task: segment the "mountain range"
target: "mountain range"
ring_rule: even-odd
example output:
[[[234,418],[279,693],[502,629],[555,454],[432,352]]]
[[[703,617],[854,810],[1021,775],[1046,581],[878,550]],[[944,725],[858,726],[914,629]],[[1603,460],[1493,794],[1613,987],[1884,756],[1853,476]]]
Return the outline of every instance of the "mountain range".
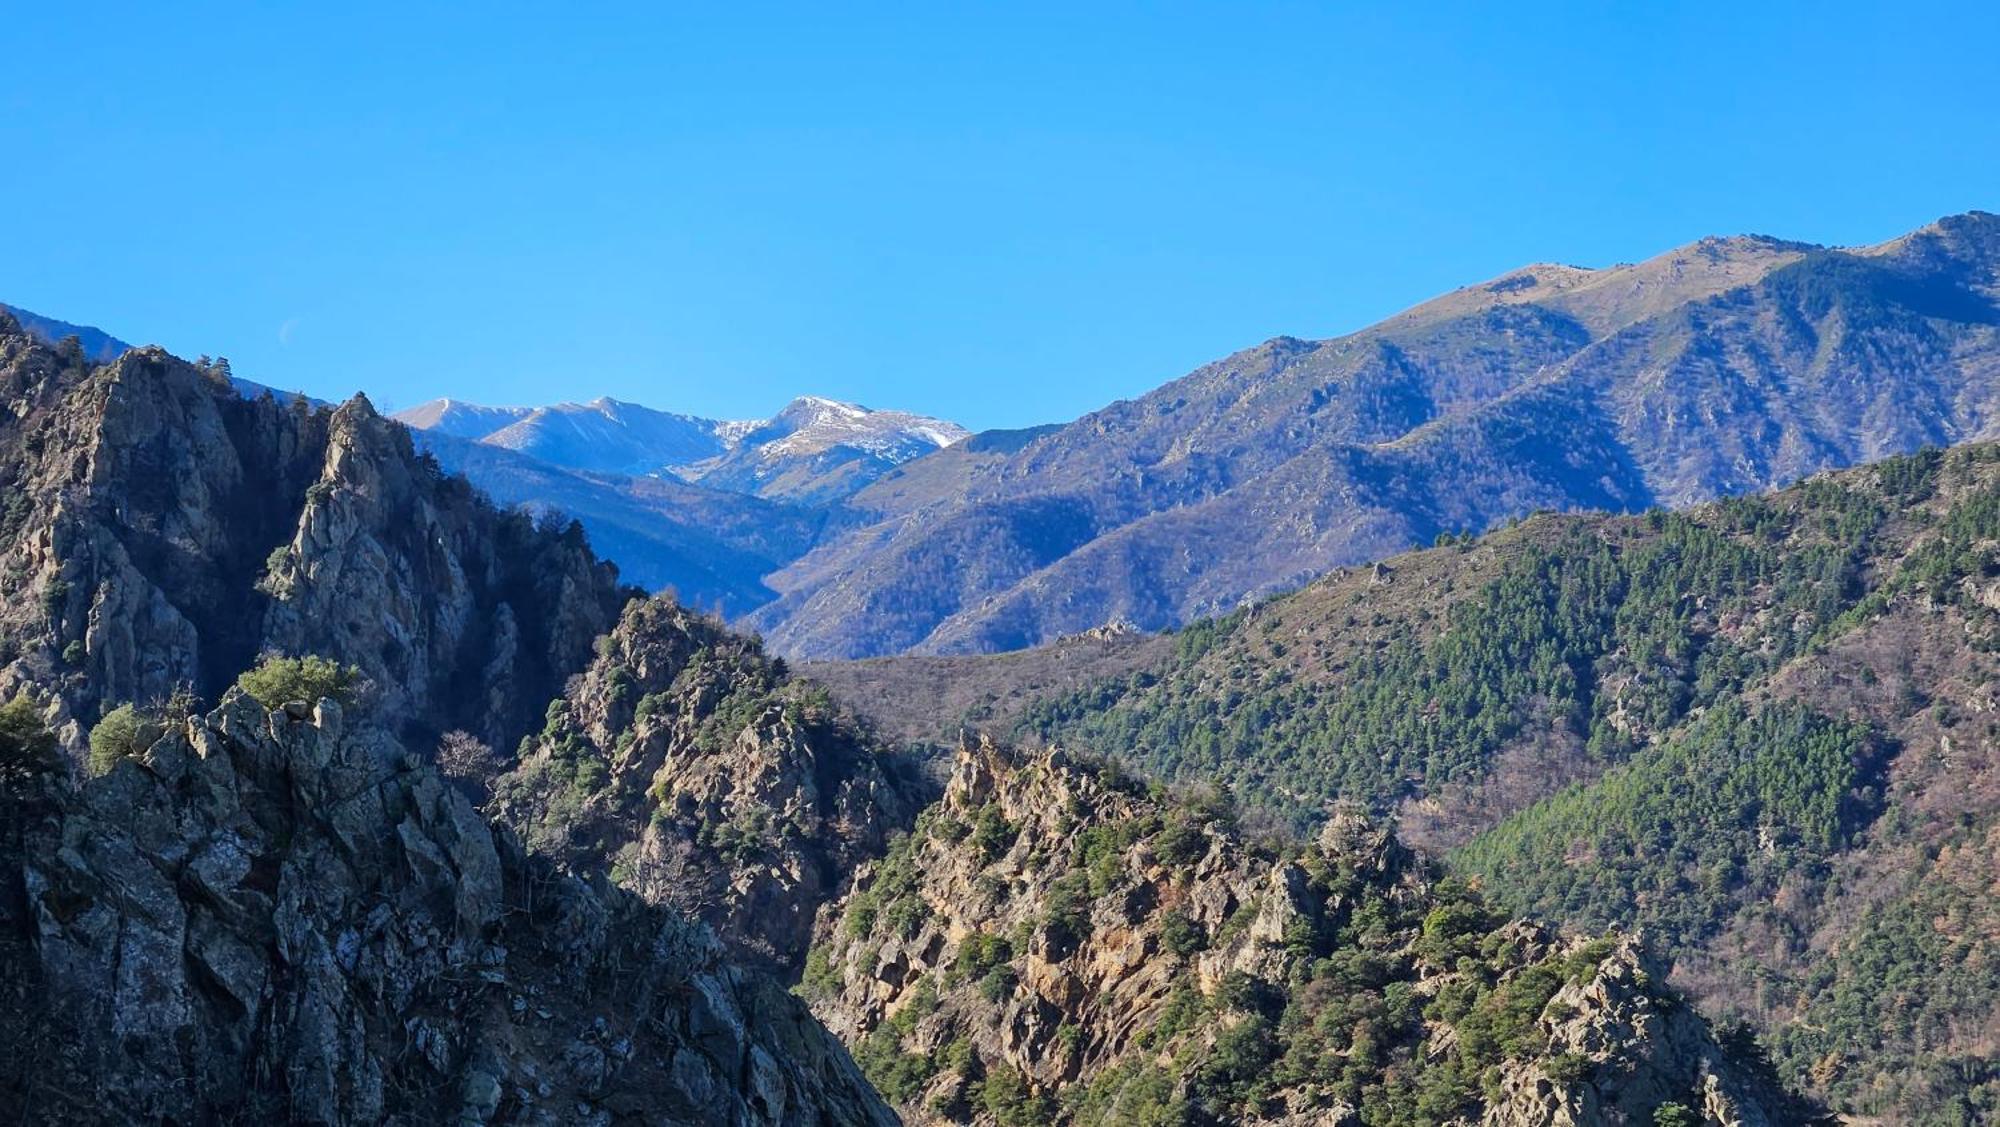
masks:
[[[1272,837],[1220,790],[1153,786],[1110,759],[976,740],[937,754],[887,742],[823,687],[715,619],[622,584],[575,524],[496,507],[359,396],[338,406],[239,391],[224,368],[139,347],[105,363],[40,341],[0,314],[0,800],[0,1108],[25,1121],[868,1124],[1383,1123],[1794,1123],[1813,1117],[1742,1035],[1710,1027],[1629,933],[1579,934],[1511,914],[1401,845],[1390,828],[1358,808],[1311,839]]]
[[[1640,263],[1595,269],[1537,263],[1441,296],[1364,330],[1325,341],[1276,338],[1068,424],[975,434],[931,418],[804,397],[768,420],[720,422],[608,400],[514,409],[438,400],[396,414],[436,458],[503,503],[576,516],[631,581],[725,613],[794,658],[849,658],[901,653],[962,654],[1018,649],[1109,624],[1165,629],[1297,586],[1333,569],[1546,509],[1631,511],[1774,487],[1827,468],[2000,433],[2000,216],[1971,211],[1874,246],[1838,249],[1759,236],[1702,239]]]
[[[979,447],[967,442],[907,464],[847,499],[842,521],[807,554],[764,580],[781,597],[746,618],[782,652],[813,658],[1016,649],[1119,620],[1157,630],[1294,587],[1331,569],[1545,509],[1633,510],[1773,487],[1822,470],[1933,445],[1994,436],[2000,414],[2000,216],[1977,212],[1945,219],[1878,246],[1832,249],[1762,237],[1704,239],[1635,265],[1595,269],[1535,264],[1441,297],[1359,332],[1325,341],[1276,338],[1054,430]]]
[[[815,397],[801,397],[769,420],[702,420],[609,399],[537,408],[487,407],[456,400],[436,400],[393,414],[444,469],[464,475],[493,500],[537,515],[578,519],[601,550],[618,561],[626,580],[735,618],[777,597],[761,579],[806,552],[835,518],[839,500],[898,464],[964,437],[954,424],[896,411],[878,411]],[[134,347],[104,332],[16,309],[21,328],[49,345],[75,335],[86,359],[106,363]],[[228,372],[225,362],[217,362],[228,383],[244,397],[300,398]]]
[[[43,316],[0,302],[0,311],[11,315],[20,327],[44,341],[53,344],[72,336],[76,337],[85,356],[96,362],[108,362],[129,349],[130,345],[94,327],[76,325]]]
[[[956,438],[930,422],[810,399],[761,424],[712,424],[610,402],[518,411],[440,403],[407,421],[247,385],[227,368],[0,315],[0,1037],[0,1107],[43,1121],[595,1122],[1394,1125],[1647,1123],[1982,1122],[2000,1111],[1995,842],[2000,839],[2000,442],[2000,217],[1972,212],[1875,247],[1834,250],[1764,238],[1708,240],[1633,267],[1529,267],[1330,342],[1273,341],[1072,424]],[[771,628],[769,646],[599,556],[607,549]]]

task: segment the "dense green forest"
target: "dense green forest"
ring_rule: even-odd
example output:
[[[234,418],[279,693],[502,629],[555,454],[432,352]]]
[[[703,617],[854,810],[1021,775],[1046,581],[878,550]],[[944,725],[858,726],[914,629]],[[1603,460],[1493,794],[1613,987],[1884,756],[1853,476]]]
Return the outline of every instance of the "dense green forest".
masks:
[[[1128,756],[1171,778],[1222,778],[1252,798],[1308,822],[1331,795],[1388,807],[1400,798],[1480,777],[1509,740],[1546,731],[1576,735],[1600,764],[1622,761],[1642,739],[1741,689],[1809,646],[1865,596],[1871,544],[1892,513],[1930,487],[1938,459],[1933,453],[1884,474],[1884,491],[1858,490],[1827,480],[1810,483],[1786,506],[1750,498],[1724,502],[1690,516],[1659,511],[1634,521],[1540,518],[1551,527],[1510,532],[1517,555],[1498,577],[1452,607],[1443,630],[1425,629],[1426,593],[1386,589],[1336,624],[1315,624],[1336,634],[1366,616],[1400,622],[1385,645],[1358,654],[1337,680],[1296,677],[1281,636],[1261,653],[1225,641],[1260,630],[1279,637],[1290,617],[1244,611],[1183,630],[1174,665],[1038,705],[1024,723],[1035,736]],[[1469,541],[1439,551],[1465,551]]]
[[[1516,815],[1455,853],[1453,861],[1517,903],[1533,905],[1543,916],[1585,926],[1642,925],[1654,939],[1676,949],[1705,937],[1740,901],[1773,895],[1786,876],[1815,873],[1879,810],[1880,790],[1871,774],[1877,762],[1865,729],[1796,707],[1775,707],[1750,714],[1732,700],[1589,785],[1575,786]]]

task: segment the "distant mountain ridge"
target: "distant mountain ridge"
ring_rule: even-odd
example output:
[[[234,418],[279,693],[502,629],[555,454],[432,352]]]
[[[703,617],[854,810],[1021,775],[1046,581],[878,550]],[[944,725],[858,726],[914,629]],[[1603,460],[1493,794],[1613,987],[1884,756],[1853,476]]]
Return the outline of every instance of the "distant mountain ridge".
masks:
[[[0,312],[10,313],[23,330],[50,344],[55,344],[70,336],[77,336],[87,358],[98,363],[109,362],[133,347],[96,327],[72,324],[41,315],[0,301]]]
[[[394,412],[391,417],[415,429],[456,437],[478,440],[518,421],[531,413],[532,409],[521,407],[490,407],[447,398],[441,398],[429,401],[416,407]]]
[[[391,416],[416,430],[440,433],[510,450],[565,469],[639,476],[669,476],[731,492],[807,504],[834,503],[901,464],[964,439],[971,433],[951,422],[902,411],[884,411],[816,396],[798,397],[769,420],[716,420],[666,411],[603,397],[584,403],[561,403],[537,407],[491,407],[449,399],[433,400]]]
[[[1627,511],[1779,486],[1817,471],[2000,434],[2000,216],[1972,211],[1875,246],[1840,250],[1760,236],[1703,239],[1641,263],[1598,269],[1536,264],[1428,301],[1368,329],[1326,341],[1277,338],[1017,445],[963,446],[907,463],[852,496],[841,531],[765,581],[783,596],[747,619],[781,652],[809,659],[1018,649],[1122,619],[1147,630],[1167,627],[1295,587],[1338,566],[1377,559],[1448,532],[1476,531],[1540,509]]]

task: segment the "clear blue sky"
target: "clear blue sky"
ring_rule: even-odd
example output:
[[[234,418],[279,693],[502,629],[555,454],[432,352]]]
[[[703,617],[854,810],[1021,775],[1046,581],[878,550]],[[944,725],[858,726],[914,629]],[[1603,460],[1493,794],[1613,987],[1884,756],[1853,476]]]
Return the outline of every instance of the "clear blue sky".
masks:
[[[336,399],[358,388],[397,407],[440,395],[503,403],[610,395],[714,416],[760,415],[801,392],[945,414],[979,428],[1066,419],[1272,335],[1335,336],[1441,291],[1538,259],[1593,265],[1641,258],[1704,234],[1754,231],[1835,244],[1876,241],[1954,211],[2000,208],[2000,5],[1401,5],[1372,13],[1330,5],[993,4],[979,5],[574,5],[495,7],[476,17],[412,3],[334,6],[8,5],[0,83],[1,300],[187,354],[226,353],[242,375]]]

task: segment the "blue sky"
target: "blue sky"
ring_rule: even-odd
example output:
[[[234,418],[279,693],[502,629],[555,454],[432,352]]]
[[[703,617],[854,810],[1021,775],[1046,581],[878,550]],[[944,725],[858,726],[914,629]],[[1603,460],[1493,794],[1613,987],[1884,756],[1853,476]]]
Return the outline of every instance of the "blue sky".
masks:
[[[335,399],[360,388],[389,406],[445,395],[497,403],[611,396],[721,417],[765,414],[800,392],[943,414],[980,428],[1067,419],[1273,335],[1335,336],[1439,292],[1539,259],[1596,265],[1641,258],[1708,233],[1760,232],[1835,244],[1876,241],[1958,210],[2000,210],[2000,6],[1790,4],[1358,6],[1249,4],[667,5],[488,6],[481,14],[408,4],[326,6],[38,5],[4,12],[9,64],[0,70],[1,300],[184,353],[226,353],[241,375]]]

